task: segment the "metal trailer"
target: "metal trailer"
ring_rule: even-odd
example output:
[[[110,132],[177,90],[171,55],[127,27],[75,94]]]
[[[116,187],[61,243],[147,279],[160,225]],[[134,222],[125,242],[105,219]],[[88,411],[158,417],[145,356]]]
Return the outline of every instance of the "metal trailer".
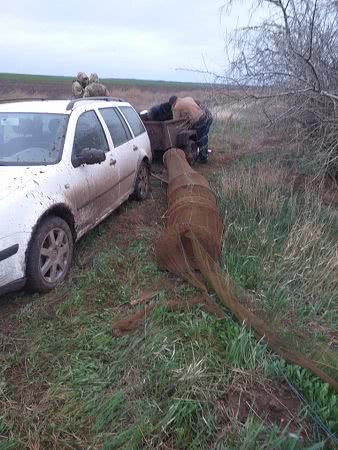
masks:
[[[171,148],[176,147],[182,149],[185,153],[188,161],[191,165],[196,160],[198,152],[196,141],[196,131],[191,129],[187,129],[185,121],[180,119],[178,120],[154,121],[142,119],[148,133],[150,140],[153,157],[162,156],[165,151]]]

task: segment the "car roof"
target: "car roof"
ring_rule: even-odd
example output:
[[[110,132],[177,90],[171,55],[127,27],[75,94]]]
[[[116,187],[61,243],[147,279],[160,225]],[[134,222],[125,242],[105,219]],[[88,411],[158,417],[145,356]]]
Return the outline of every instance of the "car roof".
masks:
[[[1,101],[0,108],[0,112],[17,112],[44,113],[65,114],[69,114],[74,110],[79,108],[88,109],[88,105],[95,107],[129,106],[131,105],[127,102],[115,100],[85,98],[87,99],[71,100],[28,100],[30,101],[7,100],[9,102]]]

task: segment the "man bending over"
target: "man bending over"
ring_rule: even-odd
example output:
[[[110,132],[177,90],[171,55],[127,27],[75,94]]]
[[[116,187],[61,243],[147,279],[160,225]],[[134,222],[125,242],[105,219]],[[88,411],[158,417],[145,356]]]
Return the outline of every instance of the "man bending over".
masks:
[[[172,96],[169,100],[173,113],[173,119],[185,119],[188,127],[195,130],[197,135],[197,144],[199,148],[199,153],[198,160],[202,163],[206,163],[208,160],[208,133],[213,120],[211,112],[205,107],[196,102],[192,97],[187,97],[179,98],[176,96]]]

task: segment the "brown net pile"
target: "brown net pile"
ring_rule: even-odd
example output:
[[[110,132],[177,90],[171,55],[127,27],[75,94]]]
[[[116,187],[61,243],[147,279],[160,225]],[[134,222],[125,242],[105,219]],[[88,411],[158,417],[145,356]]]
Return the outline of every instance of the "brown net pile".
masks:
[[[164,162],[167,168],[169,176],[168,195],[168,226],[159,239],[156,250],[157,261],[160,268],[179,275],[201,291],[205,302],[211,310],[215,306],[209,297],[205,281],[212,287],[221,301],[241,322],[245,321],[253,330],[258,338],[264,338],[270,347],[288,361],[308,369],[338,391],[338,367],[336,354],[328,349],[313,349],[311,354],[303,355],[302,350],[302,337],[292,336],[292,345],[290,338],[274,331],[261,319],[254,314],[239,301],[241,294],[235,290],[229,278],[221,272],[219,261],[222,245],[223,222],[218,211],[215,198],[209,187],[207,180],[191,168],[186,160],[184,152],[178,149],[171,149],[164,155]]]
[[[189,232],[193,232],[196,237],[206,250],[215,260],[219,259],[222,243],[222,236],[224,225],[219,215],[214,195],[210,190],[207,180],[201,175],[194,171],[188,163],[183,151],[178,149],[171,149],[164,154],[164,163],[167,168],[169,177],[168,182],[168,222],[166,231],[162,235],[157,245],[157,260],[159,267],[181,275],[183,270],[192,268],[199,269],[198,263],[194,259],[194,253],[190,239],[186,237]]]

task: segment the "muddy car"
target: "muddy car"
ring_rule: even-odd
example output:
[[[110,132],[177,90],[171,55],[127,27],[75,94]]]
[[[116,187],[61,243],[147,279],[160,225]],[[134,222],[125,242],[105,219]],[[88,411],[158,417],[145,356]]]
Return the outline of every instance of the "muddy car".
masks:
[[[104,219],[132,195],[138,200],[144,200],[149,192],[149,175],[152,156],[149,138],[144,126],[137,113],[129,103],[108,98],[88,99],[75,100],[37,101],[4,103],[0,105],[0,295],[26,286],[33,291],[46,292],[64,280],[71,265],[74,243]]]

